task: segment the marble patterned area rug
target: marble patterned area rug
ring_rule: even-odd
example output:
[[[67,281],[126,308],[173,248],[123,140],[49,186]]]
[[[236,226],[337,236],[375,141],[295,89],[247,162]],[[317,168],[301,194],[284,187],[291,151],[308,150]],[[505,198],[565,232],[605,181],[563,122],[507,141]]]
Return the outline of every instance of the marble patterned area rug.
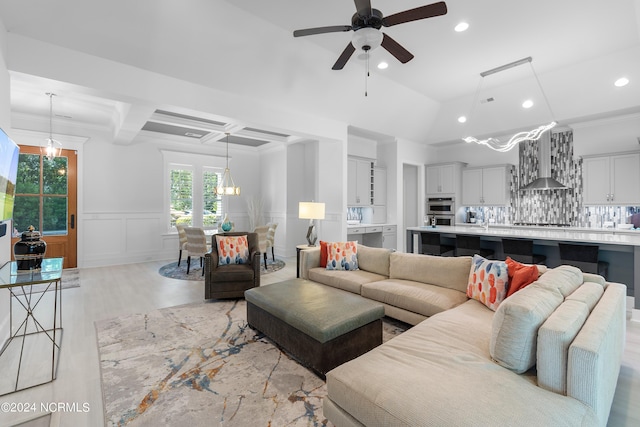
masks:
[[[183,280],[204,280],[202,273],[202,268],[197,260],[193,260],[188,275],[186,272],[187,269],[186,260],[183,259],[179,267],[177,262],[173,262],[163,266],[159,270],[159,274],[165,277]],[[260,270],[262,275],[277,271],[285,267],[285,262],[277,257],[274,261],[268,258],[266,270],[264,267],[264,261],[261,259],[261,268]]]
[[[324,381],[289,357],[275,346],[263,335],[252,329],[246,324],[246,304],[244,300],[197,303],[173,307],[96,322],[97,340],[99,353],[106,426],[186,425],[190,427],[215,425],[226,426],[321,426],[332,425],[322,415],[322,398],[327,394]],[[403,332],[409,326],[384,320],[384,341]]]

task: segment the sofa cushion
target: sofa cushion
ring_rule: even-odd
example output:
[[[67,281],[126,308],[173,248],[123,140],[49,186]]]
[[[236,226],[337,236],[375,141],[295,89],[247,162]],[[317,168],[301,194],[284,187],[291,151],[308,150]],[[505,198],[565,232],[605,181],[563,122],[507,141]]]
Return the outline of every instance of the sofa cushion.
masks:
[[[589,314],[590,310],[585,303],[575,300],[566,300],[555,310],[543,324],[538,331],[536,364],[538,382],[538,386],[554,392],[565,395],[567,388],[567,372],[568,350],[570,345],[582,327]]]
[[[358,421],[348,425],[389,426],[456,426],[489,425],[493,426],[542,425],[546,426],[569,425],[597,425],[597,419],[592,411],[577,400],[553,394],[536,386],[534,377],[514,373],[495,364],[491,359],[488,352],[493,312],[477,301],[469,300],[456,308],[438,314],[363,355],[334,369],[327,374],[328,399]]]
[[[390,279],[367,283],[362,285],[361,296],[396,307],[426,316],[430,316],[455,307],[467,301],[466,294],[459,291],[429,284],[407,280],[397,279]]]
[[[348,271],[332,270],[328,270],[324,268],[316,267],[308,270],[308,279],[322,284],[341,289],[358,294],[361,294],[361,286],[366,283],[387,279],[387,277],[363,270]]]
[[[566,300],[574,300],[579,301],[585,303],[588,307],[590,312],[595,306],[600,299],[604,292],[604,287],[599,283],[589,282],[585,282],[575,291],[570,295],[566,297]]]
[[[478,255],[474,255],[469,275],[467,291],[467,297],[478,300],[494,312],[507,295],[508,275],[507,264],[503,261],[488,260]]]
[[[358,251],[357,255],[358,263],[358,268],[387,277],[389,276],[389,266],[391,250],[384,248],[374,248],[358,244]]]
[[[331,270],[347,270],[352,271],[358,269],[357,250],[357,241],[349,241],[347,242],[330,242],[327,247],[328,255],[326,269]]]
[[[553,269],[550,269],[537,280],[537,283],[557,289],[564,297],[566,297],[575,291],[584,281],[583,274],[581,270],[575,267],[567,265],[562,265]]]
[[[535,365],[536,361],[537,334],[539,328],[562,302],[564,298],[557,288],[535,282],[505,300],[497,309],[493,318],[490,348],[491,357],[499,364],[518,373],[523,373]]]
[[[395,252],[390,255],[390,260],[389,279],[402,279],[425,283],[456,290],[466,294],[471,263],[471,257],[466,256],[458,257],[445,257]]]

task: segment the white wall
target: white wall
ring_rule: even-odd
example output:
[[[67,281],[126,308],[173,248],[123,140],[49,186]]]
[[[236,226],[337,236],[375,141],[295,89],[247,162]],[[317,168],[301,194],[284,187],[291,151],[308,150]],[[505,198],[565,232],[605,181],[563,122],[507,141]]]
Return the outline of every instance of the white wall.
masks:
[[[572,124],[574,131],[574,156],[579,156],[595,154],[603,154],[627,151],[640,150],[640,143],[637,138],[640,138],[640,115],[635,114],[633,115],[624,115],[615,118]]]

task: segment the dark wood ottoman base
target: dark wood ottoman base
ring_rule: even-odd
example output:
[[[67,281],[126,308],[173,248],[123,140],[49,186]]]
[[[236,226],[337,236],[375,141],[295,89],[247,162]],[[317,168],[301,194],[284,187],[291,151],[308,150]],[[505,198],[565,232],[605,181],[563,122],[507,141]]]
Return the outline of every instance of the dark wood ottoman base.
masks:
[[[247,301],[247,319],[250,326],[265,334],[270,339],[305,366],[312,370],[323,379],[328,371],[344,363],[357,357],[382,344],[382,323],[381,319],[376,320],[324,343],[318,341],[257,306]]]

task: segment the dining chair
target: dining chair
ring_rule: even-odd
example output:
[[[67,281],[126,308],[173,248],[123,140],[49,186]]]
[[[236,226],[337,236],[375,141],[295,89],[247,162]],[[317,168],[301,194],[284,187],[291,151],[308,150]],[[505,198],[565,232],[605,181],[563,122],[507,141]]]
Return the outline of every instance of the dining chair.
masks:
[[[189,274],[191,259],[193,257],[199,257],[200,261],[200,266],[203,267],[203,261],[205,254],[209,251],[205,234],[203,228],[193,227],[185,227],[184,230],[187,238],[186,249],[188,253],[187,260],[187,274]],[[204,277],[204,267],[202,270],[202,274]]]
[[[259,250],[263,255],[264,261],[264,265],[265,271],[267,268],[267,237],[270,225],[262,225],[264,226],[259,226],[255,228],[253,232],[257,234],[258,240],[258,246]]]
[[[186,251],[186,247],[187,239],[186,234],[184,230],[184,226],[176,224],[176,228],[178,232],[178,236],[179,238],[178,242],[179,246],[179,253],[178,266],[180,266],[181,260],[183,253],[183,251]]]
[[[275,261],[274,249],[275,243],[275,235],[278,224],[279,223],[271,223],[267,224],[269,227],[267,234],[267,243],[266,248],[271,248],[272,256],[272,261],[276,262]]]

